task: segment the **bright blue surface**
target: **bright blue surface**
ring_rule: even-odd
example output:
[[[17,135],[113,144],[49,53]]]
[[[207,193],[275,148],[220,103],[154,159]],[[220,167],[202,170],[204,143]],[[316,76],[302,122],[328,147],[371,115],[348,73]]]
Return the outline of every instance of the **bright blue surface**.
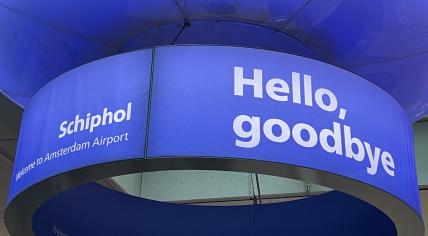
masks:
[[[107,58],[93,64],[84,65],[61,76],[47,85],[34,96],[24,113],[17,150],[17,156],[15,160],[10,195],[12,199],[19,192],[37,182],[53,175],[75,169],[100,163],[142,156],[144,152],[148,91],[149,85],[151,58],[151,50],[130,53],[116,57]],[[127,108],[128,102],[132,102],[131,119],[104,128],[99,127],[94,129],[91,134],[88,129],[61,137],[60,124],[64,121],[74,121],[76,114],[85,119],[88,113],[94,114],[102,114],[105,107],[110,111]],[[101,139],[124,133],[128,132],[129,141],[115,143],[107,148],[103,145],[93,145],[96,138]],[[70,152],[52,159],[46,159],[48,155],[75,144],[82,144],[90,141],[90,148],[83,148],[79,151]],[[40,157],[44,164],[38,165],[17,181],[16,174],[31,163],[36,162]],[[126,77],[126,83],[120,82]]]
[[[9,201],[26,188],[48,177],[86,166],[120,160],[143,157],[147,153],[147,158],[183,156],[187,157],[212,156],[220,158],[239,158],[296,165],[328,172],[354,179],[381,189],[399,198],[419,213],[419,200],[410,124],[405,113],[394,99],[381,89],[354,74],[318,61],[288,54],[256,49],[218,46],[175,46],[155,48],[154,61],[150,49],[115,56],[91,63],[65,73],[38,92],[26,109],[22,124],[12,181]],[[295,135],[279,143],[268,139],[263,128],[265,121],[272,118],[281,119],[292,129],[298,123],[310,124],[320,136],[321,129],[333,129],[333,122],[339,123],[342,138],[338,138],[335,143],[341,144],[340,153],[330,153],[321,147],[320,137],[312,147],[304,147],[296,141]],[[345,125],[351,127],[352,136],[370,144],[371,152],[379,148],[378,158],[385,152],[391,153],[395,168],[393,174],[389,173],[380,159],[375,173],[368,173],[369,162],[368,147],[364,149],[363,159],[358,161],[345,154]],[[294,92],[290,93],[287,102],[276,101],[269,97],[265,90],[268,79],[279,78],[287,82],[291,92],[294,87],[290,77],[293,71],[301,74],[302,105],[292,102]],[[129,120],[97,127],[91,132],[87,128],[80,130],[70,123],[78,116],[90,119],[105,109],[111,112],[125,108],[131,101],[132,107]],[[260,139],[257,145],[245,148],[236,144],[237,140],[247,142],[248,138],[240,137],[233,126],[235,118],[240,115],[261,117]],[[312,90],[315,95],[320,88],[327,89],[337,97],[338,109],[329,112],[320,108],[314,94],[313,106],[304,105],[307,97],[303,95],[304,87],[303,74],[312,76]],[[253,69],[263,69],[262,82],[263,98],[253,98],[253,89],[245,85],[243,97],[234,95],[234,66],[243,67],[243,77],[253,79]],[[90,147],[51,159],[51,153],[74,144],[87,143]],[[153,74],[149,132],[146,138],[146,122],[150,73],[153,68]],[[108,146],[95,144],[96,139],[126,134],[127,138]],[[61,129],[63,121],[69,129],[75,133],[64,134]],[[339,119],[339,107],[347,110],[345,119]],[[276,125],[272,131],[277,137],[281,132]],[[303,130],[302,139],[307,140],[309,135]],[[244,130],[249,130],[248,122],[242,125]],[[40,157],[40,164],[31,166]]]
[[[200,0],[184,1],[141,1],[135,0],[91,2],[82,0],[64,1],[47,0],[42,2],[27,0],[0,0],[0,83],[0,89],[19,104],[25,106],[36,91],[49,81],[70,69],[86,62],[126,50],[156,45],[172,44],[184,20],[189,20],[192,26],[185,29],[174,43],[208,43],[253,46],[295,53],[289,39],[278,35],[274,30],[290,35],[308,47],[296,53],[304,56],[308,50],[315,53],[314,57],[352,71],[375,83],[394,96],[404,108],[413,122],[428,112],[428,83],[426,79],[427,44],[428,2],[419,0],[365,0],[359,1],[337,0],[327,2],[323,0],[264,0],[252,1],[220,0],[204,1]],[[243,22],[260,25],[272,30],[271,35],[256,27],[251,30],[236,24],[225,25],[224,21]],[[201,28],[199,21],[212,21]]]
[[[49,200],[41,206],[34,216],[32,224],[36,235],[53,235],[54,228],[68,235],[102,235],[106,236],[127,235],[198,235],[215,236],[222,235],[245,236],[249,235],[260,236],[280,235],[309,236],[329,235],[366,236],[391,236],[396,235],[394,224],[384,214],[374,207],[351,196],[335,191],[301,200],[265,205],[234,206],[224,207],[180,205],[158,202],[139,198],[116,192],[96,184],[87,184],[60,194]]]
[[[273,162],[285,163],[317,169],[349,177],[377,187],[402,199],[415,209],[419,209],[419,197],[413,149],[412,132],[407,117],[395,100],[381,89],[354,74],[317,61],[286,54],[254,49],[223,47],[205,47],[180,46],[157,48],[156,52],[152,93],[150,129],[148,152],[148,157],[169,156],[215,156],[237,158],[245,158]],[[327,153],[320,145],[320,141],[312,148],[299,146],[291,136],[287,141],[279,143],[271,141],[264,136],[263,123],[269,119],[279,119],[285,121],[291,129],[295,124],[303,122],[312,125],[318,133],[323,129],[333,129],[333,122],[340,123],[342,131],[344,125],[351,127],[351,135],[370,144],[373,153],[375,146],[392,154],[395,162],[396,171],[393,177],[387,174],[380,163],[376,175],[366,173],[369,166],[368,153],[361,163],[345,156],[344,131],[342,136],[343,155]],[[301,73],[301,90],[304,91],[303,74],[312,75],[312,89],[325,88],[330,90],[337,96],[338,107],[348,110],[345,120],[339,119],[339,110],[328,112],[321,109],[314,102],[313,106],[305,106],[302,94],[302,104],[292,103],[292,92],[286,102],[273,100],[265,91],[268,79],[279,78],[286,81],[292,90],[292,71]],[[247,141],[251,139],[239,137],[232,126],[235,118],[240,115],[260,117],[260,142],[255,146],[247,149],[234,144],[236,140]],[[244,78],[254,79],[253,69],[261,69],[263,73],[263,98],[255,98],[253,88],[245,84],[243,97],[234,95],[234,66],[244,67]],[[273,131],[278,136],[281,132],[277,125]],[[246,131],[251,129],[248,122],[243,126]]]

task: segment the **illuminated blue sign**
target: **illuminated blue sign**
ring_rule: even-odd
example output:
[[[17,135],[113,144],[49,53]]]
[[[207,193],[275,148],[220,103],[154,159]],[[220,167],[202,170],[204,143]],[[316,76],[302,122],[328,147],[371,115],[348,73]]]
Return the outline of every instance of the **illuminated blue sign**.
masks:
[[[405,113],[396,101],[384,91],[360,77],[347,71],[314,60],[287,54],[254,49],[216,46],[179,46],[149,49],[111,57],[79,67],[61,76],[40,90],[28,106],[23,119],[10,200],[27,187],[49,177],[71,170],[91,165],[126,159],[141,158],[207,157],[247,159],[299,166],[328,172],[360,181],[383,190],[399,198],[419,212],[419,202],[410,124]]]

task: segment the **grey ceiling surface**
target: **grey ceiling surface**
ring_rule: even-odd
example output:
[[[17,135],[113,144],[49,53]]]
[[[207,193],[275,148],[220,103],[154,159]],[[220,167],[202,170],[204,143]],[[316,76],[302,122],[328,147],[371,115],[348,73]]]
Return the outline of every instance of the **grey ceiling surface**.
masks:
[[[7,158],[10,162],[13,162],[15,155],[16,145],[19,132],[20,122],[22,114],[22,109],[14,104],[9,99],[2,95],[0,95],[0,154],[3,158]]]
[[[4,212],[6,205],[9,183],[12,172],[13,163],[19,131],[21,117],[23,112],[21,108],[17,106],[4,96],[0,94],[0,236],[5,236],[9,235],[4,225]]]

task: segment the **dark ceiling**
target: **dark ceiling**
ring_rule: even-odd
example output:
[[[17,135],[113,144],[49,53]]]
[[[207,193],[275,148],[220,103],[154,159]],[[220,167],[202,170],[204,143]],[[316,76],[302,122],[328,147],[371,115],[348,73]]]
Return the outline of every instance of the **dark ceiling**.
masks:
[[[0,95],[0,155],[7,159],[12,163],[14,159],[15,155],[15,151],[18,137],[21,117],[23,112],[22,108],[19,107],[8,99],[8,98],[1,94]]]

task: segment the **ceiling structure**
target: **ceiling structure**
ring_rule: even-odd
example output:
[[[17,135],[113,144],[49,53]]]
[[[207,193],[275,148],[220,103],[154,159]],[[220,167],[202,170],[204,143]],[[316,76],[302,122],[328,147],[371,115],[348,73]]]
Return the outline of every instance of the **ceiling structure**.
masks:
[[[82,0],[60,2],[53,0],[49,0],[42,3],[26,0],[0,0],[0,46],[5,44],[0,51],[0,90],[23,108],[38,89],[59,75],[79,65],[110,55],[151,46],[174,44],[222,44],[255,47],[288,52],[318,59],[354,72],[373,82],[395,97],[407,112],[412,121],[416,121],[428,111],[428,85],[427,81],[428,69],[423,63],[428,60],[428,2],[415,0],[365,0],[361,1],[323,0],[264,0],[260,1],[232,0],[175,0],[141,1],[137,0],[90,2]]]
[[[28,0],[0,0],[0,92],[6,96],[0,96],[0,178],[4,183],[9,181],[19,129],[19,123],[23,108],[30,102],[32,96],[43,86],[61,74],[80,65],[111,55],[153,46],[176,44],[223,44],[261,48],[291,53],[316,59],[338,66],[355,73],[378,85],[394,97],[404,108],[412,121],[417,121],[428,113],[428,68],[426,64],[428,55],[428,2],[415,0],[367,0],[357,1],[335,0],[260,0],[256,1],[238,0],[160,0],[154,1],[124,0],[86,1],[82,0],[64,1],[47,0],[42,3]],[[0,194],[7,194],[7,185],[1,184]],[[0,217],[5,203],[0,201]],[[122,179],[122,188],[126,189],[126,182]]]

